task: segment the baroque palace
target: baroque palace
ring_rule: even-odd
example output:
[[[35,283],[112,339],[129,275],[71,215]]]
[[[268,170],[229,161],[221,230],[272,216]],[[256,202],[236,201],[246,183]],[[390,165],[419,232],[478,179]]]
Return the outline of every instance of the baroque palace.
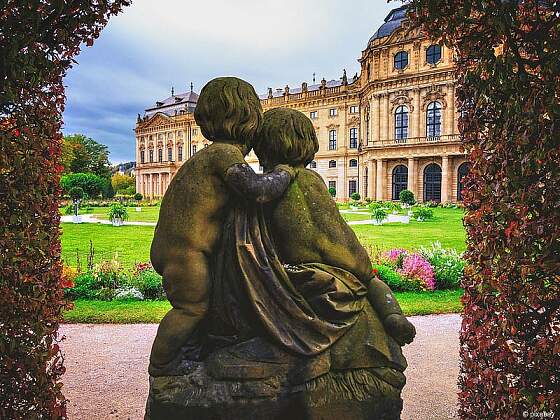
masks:
[[[441,45],[433,44],[417,32],[407,32],[403,26],[407,9],[403,6],[391,11],[381,26],[370,39],[360,58],[361,73],[349,79],[345,71],[340,79],[309,85],[305,82],[298,88],[270,89],[261,98],[264,110],[279,107],[293,108],[307,114],[316,129],[320,147],[315,160],[310,166],[323,177],[327,186],[335,188],[337,200],[347,200],[354,192],[374,200],[398,200],[400,190],[410,189],[418,201],[456,202],[461,200],[462,179],[468,171],[468,164],[460,146],[457,123],[453,52]],[[192,115],[198,98],[191,85],[191,92],[175,94],[145,111],[144,117],[138,116],[136,128],[136,168],[137,190],[147,197],[161,197],[175,174],[184,161],[210,143],[202,135]],[[260,165],[252,152],[246,160],[258,171]]]

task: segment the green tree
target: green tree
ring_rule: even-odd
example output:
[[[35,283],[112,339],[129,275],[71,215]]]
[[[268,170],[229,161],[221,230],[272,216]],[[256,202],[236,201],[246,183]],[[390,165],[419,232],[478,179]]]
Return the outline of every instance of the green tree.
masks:
[[[90,172],[104,178],[110,178],[109,154],[107,146],[103,145],[92,139],[82,134],[73,134],[65,137],[62,148],[62,161],[65,173],[86,173]]]
[[[111,178],[111,182],[113,189],[116,193],[123,193],[125,190],[130,191],[130,189],[135,188],[135,177],[130,176],[126,175],[122,175],[116,172]]]
[[[72,189],[79,186],[89,197],[97,197],[106,189],[106,180],[96,174],[90,173],[77,173],[75,174],[69,174],[61,177],[61,185],[65,193],[69,194]]]

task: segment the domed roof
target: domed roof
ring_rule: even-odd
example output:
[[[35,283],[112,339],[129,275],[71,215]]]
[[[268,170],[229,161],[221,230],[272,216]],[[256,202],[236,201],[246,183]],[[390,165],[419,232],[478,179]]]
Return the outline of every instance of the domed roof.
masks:
[[[407,4],[398,8],[392,10],[384,20],[385,23],[375,32],[368,42],[368,47],[372,41],[391,35],[394,31],[400,27],[402,22],[406,18],[407,8]]]

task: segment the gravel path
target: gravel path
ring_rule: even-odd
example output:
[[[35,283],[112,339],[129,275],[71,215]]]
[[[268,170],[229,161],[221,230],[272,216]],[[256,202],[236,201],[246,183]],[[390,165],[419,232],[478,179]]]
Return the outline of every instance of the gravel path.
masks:
[[[69,401],[69,415],[71,419],[142,419],[148,388],[147,364],[149,352],[157,328],[156,324],[112,325],[65,324],[61,329],[66,338],[62,343],[67,371],[64,377],[64,392]],[[460,323],[460,315],[410,317],[417,329],[417,337],[412,345],[404,347],[409,366],[406,372],[408,382],[403,391],[404,407],[402,419],[424,420],[456,418],[456,381],[458,373],[458,334]]]

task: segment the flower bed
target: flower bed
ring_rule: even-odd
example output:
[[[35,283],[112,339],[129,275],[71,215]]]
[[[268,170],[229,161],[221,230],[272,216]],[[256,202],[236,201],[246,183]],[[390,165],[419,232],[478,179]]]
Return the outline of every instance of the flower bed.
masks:
[[[379,255],[373,267],[374,274],[389,285],[393,291],[427,291],[451,289],[458,289],[463,275],[464,263],[460,254],[454,250],[444,249],[438,241],[427,247],[423,247],[417,252],[413,252],[403,249],[393,249]]]

